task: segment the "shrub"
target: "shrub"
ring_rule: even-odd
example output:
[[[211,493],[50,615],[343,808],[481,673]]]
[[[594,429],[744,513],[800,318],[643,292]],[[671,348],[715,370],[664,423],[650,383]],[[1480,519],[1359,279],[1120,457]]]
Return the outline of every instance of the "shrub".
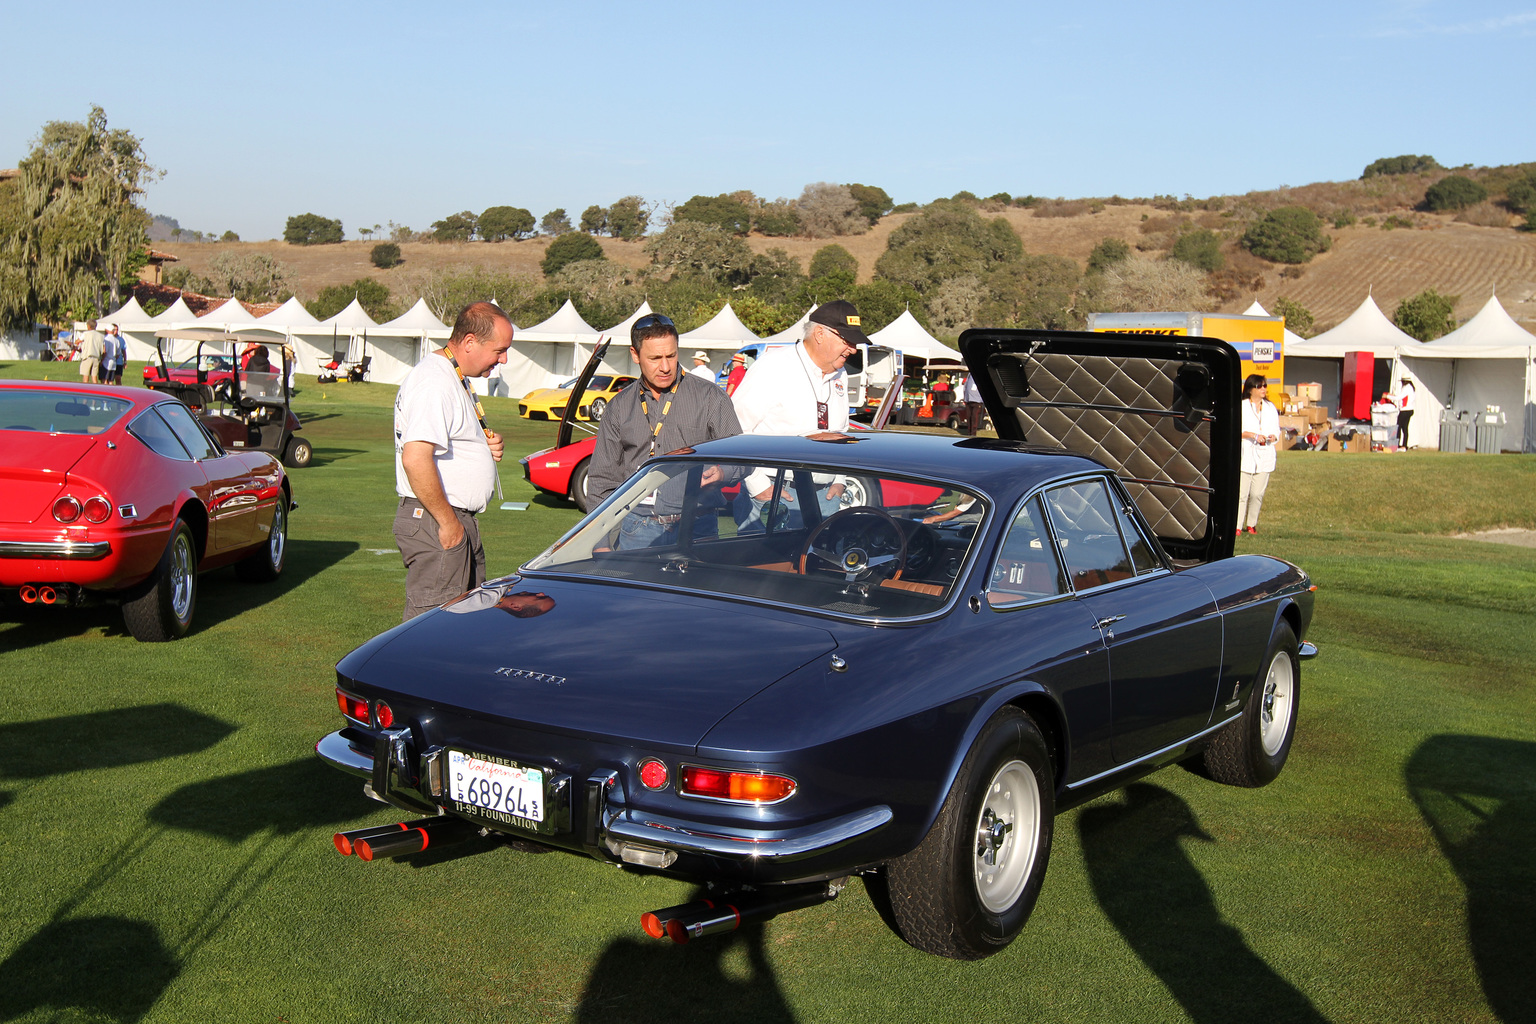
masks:
[[[1485,201],[1461,210],[1455,218],[1456,222],[1473,224],[1478,226],[1497,227],[1501,228],[1509,226],[1511,218],[1507,210],[1493,202]]]
[[[1536,209],[1536,172],[1509,185],[1506,191],[1505,205],[1514,213],[1523,214],[1528,214]]]
[[[574,231],[560,235],[551,241],[541,262],[541,268],[546,276],[553,276],[568,264],[584,260],[606,259],[605,254],[600,243],[590,235],[580,231]]]
[[[1396,157],[1378,159],[1366,167],[1361,176],[1362,180],[1376,176],[1416,173],[1440,169],[1438,162],[1431,156],[1402,155]]]
[[[388,269],[399,265],[402,261],[402,253],[399,245],[392,242],[384,242],[373,246],[369,256],[374,266],[383,269]]]
[[[1306,262],[1330,247],[1331,239],[1323,233],[1321,220],[1310,210],[1303,207],[1291,206],[1272,210],[1260,221],[1251,226],[1242,238],[1242,245],[1256,255],[1275,262],[1296,264]]]
[[[1312,313],[1299,303],[1285,296],[1280,296],[1274,301],[1272,313],[1284,317],[1286,329],[1304,338],[1311,337],[1315,326],[1315,319]]]
[[[1034,205],[1034,217],[1049,218],[1053,217],[1060,218],[1076,217],[1093,212],[1090,202],[1086,200],[1042,200]]]
[[[283,236],[285,241],[291,244],[306,245],[340,243],[343,239],[343,226],[340,220],[329,219],[313,213],[307,213],[288,218]]]
[[[1392,230],[1398,228],[1402,228],[1413,229],[1415,225],[1412,219],[1393,214],[1383,219],[1380,225],[1383,230]]]
[[[1452,315],[1460,296],[1442,296],[1433,289],[1428,289],[1398,304],[1392,320],[1401,330],[1420,341],[1426,342],[1442,336],[1456,327]]]
[[[1351,211],[1346,209],[1335,214],[1333,218],[1333,225],[1336,229],[1340,229],[1354,225],[1357,221],[1355,214]]]
[[[1200,228],[1182,233],[1175,242],[1170,253],[1170,257],[1209,273],[1221,270],[1226,260],[1220,250],[1221,238],[1216,232],[1204,228]]]
[[[1425,204],[1430,211],[1458,210],[1484,201],[1487,197],[1487,191],[1481,184],[1461,175],[1449,175],[1427,189],[1425,197]]]
[[[1101,272],[1111,266],[1128,258],[1131,250],[1128,243],[1118,238],[1105,238],[1095,246],[1088,258],[1087,269],[1091,272]]]

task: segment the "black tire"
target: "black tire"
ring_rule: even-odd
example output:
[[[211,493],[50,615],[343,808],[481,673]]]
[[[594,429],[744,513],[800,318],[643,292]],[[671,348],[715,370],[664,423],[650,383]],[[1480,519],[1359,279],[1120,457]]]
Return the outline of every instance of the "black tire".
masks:
[[[291,437],[284,453],[283,460],[284,464],[293,468],[304,468],[310,465],[313,455],[313,450],[308,441],[296,436]]]
[[[570,491],[569,495],[580,511],[585,514],[590,511],[592,504],[588,495],[588,472],[590,459],[581,461],[574,470],[570,479]]]
[[[1029,715],[1012,707],[1002,709],[988,722],[969,751],[931,831],[914,851],[886,865],[886,886],[891,917],[901,938],[921,951],[960,960],[978,960],[1005,949],[1027,922],[1040,893],[1049,858],[1054,822],[1054,776],[1045,741]]]
[[[285,561],[287,546],[288,518],[288,500],[286,494],[280,494],[274,510],[273,518],[266,542],[235,565],[236,574],[242,581],[256,583],[275,581],[281,574]]]
[[[1242,716],[1216,734],[1201,758],[1202,774],[1224,784],[1251,788],[1263,786],[1274,780],[1285,765],[1294,738],[1299,694],[1299,665],[1297,640],[1289,624],[1283,621],[1276,628],[1263,663],[1260,676],[1252,687]]]
[[[124,599],[122,609],[125,624],[131,635],[141,642],[162,642],[178,639],[188,631],[195,611],[198,555],[192,532],[185,522],[177,519],[171,538],[154,573]]]
[[[595,422],[600,421],[606,409],[608,403],[606,398],[599,397],[593,400],[588,407],[588,413],[591,420]]]

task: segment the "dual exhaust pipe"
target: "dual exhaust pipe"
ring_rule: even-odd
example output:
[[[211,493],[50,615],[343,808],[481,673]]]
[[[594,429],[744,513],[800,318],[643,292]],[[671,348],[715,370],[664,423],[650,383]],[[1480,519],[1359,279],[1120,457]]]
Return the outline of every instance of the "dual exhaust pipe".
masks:
[[[333,837],[333,843],[338,852],[345,856],[355,855],[363,861],[371,861],[377,858],[409,855],[421,852],[433,845],[444,846],[462,841],[479,832],[479,828],[462,819],[445,816],[371,827],[336,833]]]
[[[641,926],[653,938],[669,938],[680,945],[696,939],[732,932],[748,921],[765,920],[788,912],[829,902],[837,896],[839,888],[819,882],[813,885],[785,886],[767,890],[733,893],[649,912],[641,915]]]
[[[67,604],[71,603],[71,594],[68,589],[47,584],[23,584],[18,591],[18,595],[23,603],[30,605],[34,604],[51,605],[58,603]]]

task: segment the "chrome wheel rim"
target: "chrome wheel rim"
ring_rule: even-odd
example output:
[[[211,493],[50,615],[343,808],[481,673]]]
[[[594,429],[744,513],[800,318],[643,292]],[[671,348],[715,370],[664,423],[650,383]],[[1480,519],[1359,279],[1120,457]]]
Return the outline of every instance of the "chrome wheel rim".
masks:
[[[1022,760],[1012,760],[1000,767],[991,779],[977,819],[974,865],[974,880],[979,901],[989,912],[1002,913],[1010,909],[1023,893],[1037,853],[1041,806],[1039,788],[1033,772]]]
[[[275,508],[269,539],[269,551],[271,566],[274,570],[280,570],[283,564],[286,541],[286,511],[281,496]]]
[[[1266,755],[1274,757],[1285,743],[1294,709],[1294,687],[1295,679],[1293,662],[1286,652],[1280,651],[1272,659],[1264,683],[1259,712],[1261,744]]]
[[[190,537],[184,532],[178,534],[173,545],[169,567],[170,601],[172,612],[178,621],[186,621],[190,618],[193,595],[194,565]]]

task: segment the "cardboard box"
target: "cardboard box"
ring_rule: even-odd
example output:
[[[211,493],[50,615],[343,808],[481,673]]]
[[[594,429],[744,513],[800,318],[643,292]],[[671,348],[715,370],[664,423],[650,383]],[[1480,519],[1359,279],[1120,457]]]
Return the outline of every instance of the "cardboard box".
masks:
[[[1323,426],[1329,424],[1330,418],[1326,409],[1320,406],[1314,405],[1308,405],[1302,411],[1302,416],[1306,419],[1309,424],[1314,425]]]
[[[1303,401],[1309,403],[1321,402],[1322,397],[1322,384],[1315,383],[1297,383],[1296,388],[1296,395]]]

